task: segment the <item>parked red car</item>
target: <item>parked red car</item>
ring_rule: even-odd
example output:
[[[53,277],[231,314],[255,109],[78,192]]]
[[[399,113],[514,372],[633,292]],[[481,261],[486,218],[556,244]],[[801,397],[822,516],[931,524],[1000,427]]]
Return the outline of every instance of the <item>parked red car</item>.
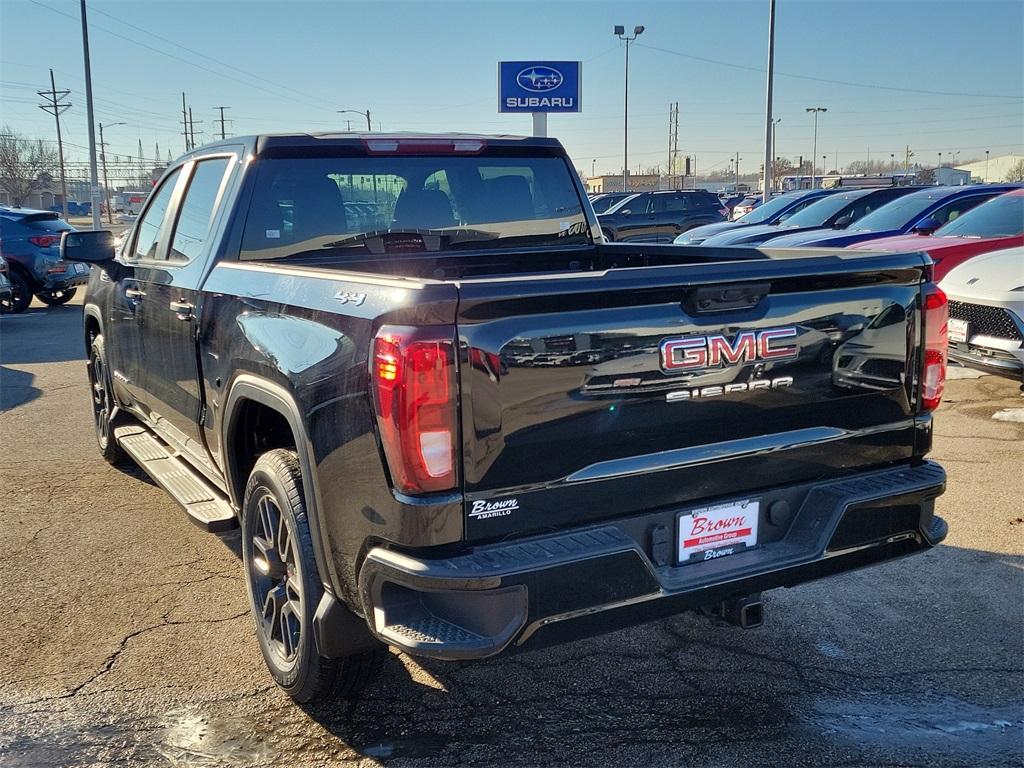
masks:
[[[1024,245],[1024,189],[1018,189],[996,197],[976,207],[938,229],[931,235],[903,235],[884,238],[850,246],[851,249],[890,251],[925,251],[935,260],[934,280],[938,282],[952,269],[973,256],[1001,249]]]

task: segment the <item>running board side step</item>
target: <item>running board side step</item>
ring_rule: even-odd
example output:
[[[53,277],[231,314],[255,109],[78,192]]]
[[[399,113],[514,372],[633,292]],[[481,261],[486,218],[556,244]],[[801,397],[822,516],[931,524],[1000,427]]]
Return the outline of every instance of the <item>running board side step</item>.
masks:
[[[233,509],[224,495],[213,487],[183,459],[178,457],[170,446],[164,443],[149,430],[138,424],[119,426],[114,431],[114,438],[129,456],[163,489],[182,507],[194,523],[208,532],[219,533],[228,531],[238,527],[238,521]]]

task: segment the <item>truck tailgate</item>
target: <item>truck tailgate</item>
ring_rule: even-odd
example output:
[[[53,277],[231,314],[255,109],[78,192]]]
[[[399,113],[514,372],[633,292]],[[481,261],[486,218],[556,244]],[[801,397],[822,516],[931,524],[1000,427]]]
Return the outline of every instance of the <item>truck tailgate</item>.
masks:
[[[915,387],[919,365],[920,301],[925,261],[919,254],[856,256],[764,251],[773,258],[727,262],[634,268],[527,279],[466,280],[459,284],[458,334],[461,347],[461,407],[467,539],[480,539],[554,528],[664,507],[756,495],[757,489],[834,476],[909,459],[915,454]]]

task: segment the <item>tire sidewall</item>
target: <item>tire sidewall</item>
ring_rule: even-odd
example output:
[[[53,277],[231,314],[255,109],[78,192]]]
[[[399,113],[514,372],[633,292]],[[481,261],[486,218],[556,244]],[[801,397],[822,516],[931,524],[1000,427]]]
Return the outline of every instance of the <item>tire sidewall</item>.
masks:
[[[274,462],[268,459],[275,451],[257,461],[246,487],[242,516],[242,553],[248,599],[260,648],[268,668],[277,683],[290,695],[303,691],[311,677],[317,676],[319,659],[313,635],[313,617],[323,591],[315,563],[310,555],[311,549],[301,478],[295,473],[281,478],[283,466],[273,467]],[[256,524],[256,505],[265,490],[271,494],[281,512],[286,517],[290,535],[295,539],[299,574],[303,592],[302,627],[298,653],[294,661],[284,666],[264,634],[261,617],[262,606],[256,605],[252,573],[253,547],[252,539]],[[291,500],[291,485],[298,489],[299,503],[294,505]]]
[[[49,306],[60,306],[66,304],[75,296],[77,289],[73,287],[71,288],[61,289],[59,297],[53,297],[51,293],[46,291],[41,291],[34,295],[43,303]]]
[[[116,407],[116,402],[114,397],[111,376],[105,353],[104,339],[102,335],[97,335],[92,342],[88,364],[92,371],[92,377],[106,389],[107,413],[107,434],[105,440],[101,431],[98,416],[94,411],[93,417],[95,434],[100,452],[108,462],[115,463],[120,460],[122,456],[120,448],[113,436],[113,431],[117,423],[113,414]],[[96,364],[97,358],[100,362],[100,374],[96,374]],[[90,400],[90,406],[95,406]],[[90,398],[94,395],[90,391]]]

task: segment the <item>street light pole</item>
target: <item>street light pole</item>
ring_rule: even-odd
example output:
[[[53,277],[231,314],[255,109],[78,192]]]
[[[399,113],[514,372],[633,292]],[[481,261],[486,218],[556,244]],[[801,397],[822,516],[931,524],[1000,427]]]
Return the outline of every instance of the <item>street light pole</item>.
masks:
[[[105,154],[104,127],[102,123],[99,123],[100,143],[100,155],[102,167],[103,178],[104,200],[107,211],[108,224],[113,224],[112,213],[110,202],[110,198]],[[127,124],[123,122],[116,122],[118,123],[108,124],[107,128]]]
[[[372,132],[371,115],[370,110],[363,111],[348,109],[344,109],[335,111],[340,114],[343,113],[353,113],[365,117],[367,124],[367,132]]]
[[[85,0],[80,0],[80,7],[84,62],[84,75],[86,94],[89,143],[90,177],[90,201],[92,212],[92,221],[93,229],[98,231],[101,227],[99,185],[96,151],[95,131],[88,32],[86,4]]]
[[[635,26],[632,37],[626,35],[624,26],[617,24],[614,28],[614,34],[621,40],[625,41],[625,66],[624,89],[624,134],[623,179],[623,192],[629,192],[628,183],[628,112],[629,58],[629,44],[642,34],[645,28],[640,25]]]
[[[814,166],[816,161],[816,153],[818,114],[820,113],[827,112],[827,108],[823,107],[811,107],[804,110],[814,114],[814,123],[813,142],[811,159],[812,163],[811,170],[811,189],[817,188],[817,180]]]
[[[773,95],[774,53],[775,39],[775,0],[769,0],[769,30],[766,93],[765,130],[764,172],[764,180],[762,200],[766,204],[771,197],[773,169],[772,159],[774,155],[774,123],[772,117]]]
[[[983,183],[988,183],[988,172],[989,154],[990,150],[986,150],[985,153],[986,158],[985,163],[985,173]]]

